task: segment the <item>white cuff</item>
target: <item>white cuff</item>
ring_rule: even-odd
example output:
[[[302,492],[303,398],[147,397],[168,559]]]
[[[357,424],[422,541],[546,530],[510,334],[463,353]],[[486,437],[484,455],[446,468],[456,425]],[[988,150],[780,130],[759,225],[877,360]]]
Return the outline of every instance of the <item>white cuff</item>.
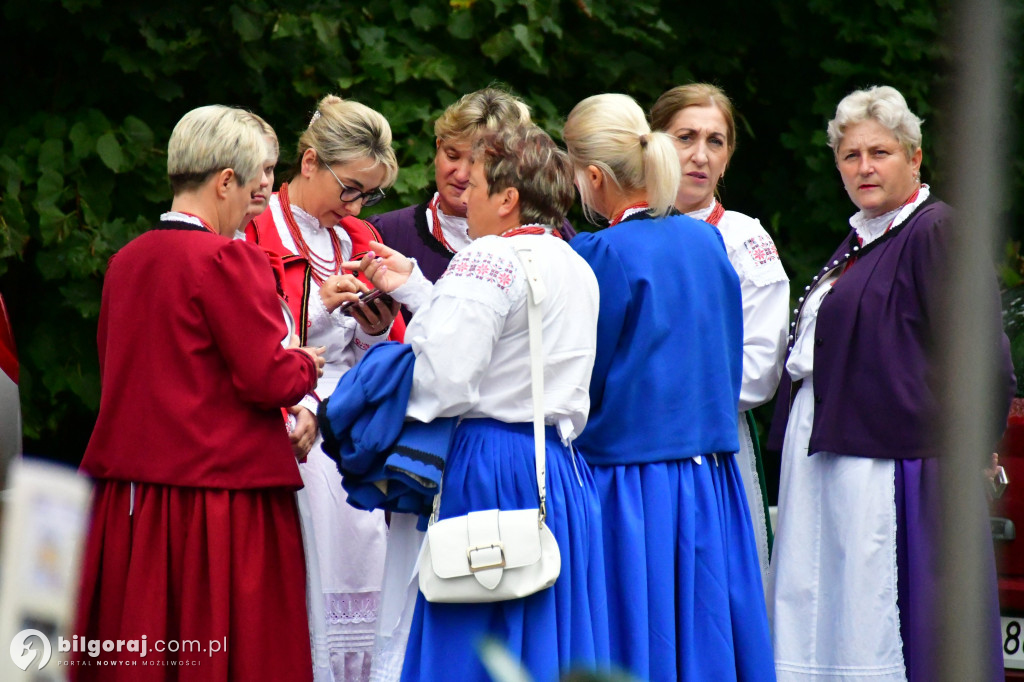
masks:
[[[413,314],[427,302],[431,295],[433,284],[426,279],[415,260],[411,258],[415,267],[406,282],[392,291],[390,295],[409,309]]]

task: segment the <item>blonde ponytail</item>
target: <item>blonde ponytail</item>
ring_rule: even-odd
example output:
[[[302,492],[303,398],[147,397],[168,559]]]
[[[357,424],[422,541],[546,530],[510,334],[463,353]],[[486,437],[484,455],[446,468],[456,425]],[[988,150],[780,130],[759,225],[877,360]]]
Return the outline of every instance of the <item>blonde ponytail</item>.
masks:
[[[660,132],[653,132],[648,135],[647,145],[642,145],[645,187],[646,185],[648,203],[654,216],[664,216],[670,212],[675,202],[681,177],[681,169],[678,155],[670,135]]]
[[[563,137],[576,172],[585,213],[590,217],[592,209],[588,183],[581,181],[587,167],[592,165],[601,170],[608,180],[625,193],[643,190],[654,215],[663,216],[670,211],[674,202],[681,174],[677,156],[671,138],[663,133],[652,133],[644,112],[632,98],[623,94],[606,93],[589,97],[577,104],[570,113],[564,126]]]

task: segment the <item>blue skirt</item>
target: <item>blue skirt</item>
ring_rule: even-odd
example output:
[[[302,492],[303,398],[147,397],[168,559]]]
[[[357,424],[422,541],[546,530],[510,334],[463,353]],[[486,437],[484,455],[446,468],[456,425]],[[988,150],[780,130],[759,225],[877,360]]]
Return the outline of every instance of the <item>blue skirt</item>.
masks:
[[[503,643],[513,658],[520,660],[536,682],[554,682],[569,669],[608,669],[608,622],[601,536],[601,514],[592,473],[582,458],[561,443],[553,428],[548,426],[546,444],[547,523],[556,538],[561,556],[561,572],[554,586],[519,600],[477,604],[433,604],[418,596],[401,679],[412,681],[455,678],[462,682],[491,680],[479,660],[477,645],[487,635]],[[459,425],[444,473],[440,519],[496,508],[506,510],[534,508],[538,503],[532,424],[509,424],[490,419],[467,419]]]
[[[704,457],[701,465],[690,459],[634,465],[593,467],[594,476],[601,498],[612,661],[644,681],[775,681],[774,663],[757,553],[740,474],[733,456]]]

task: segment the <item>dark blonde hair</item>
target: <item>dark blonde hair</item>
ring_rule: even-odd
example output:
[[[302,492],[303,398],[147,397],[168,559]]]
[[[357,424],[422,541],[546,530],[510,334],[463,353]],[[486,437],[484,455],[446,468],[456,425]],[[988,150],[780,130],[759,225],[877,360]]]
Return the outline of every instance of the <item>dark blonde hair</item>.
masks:
[[[488,184],[488,196],[513,186],[519,192],[519,213],[522,224],[540,224],[556,228],[561,227],[575,199],[572,165],[566,153],[557,147],[549,135],[533,124],[506,128],[483,134],[474,145],[473,160],[482,163],[485,178]]]
[[[655,130],[667,132],[673,118],[680,110],[693,106],[713,106],[720,110],[726,124],[728,158],[730,159],[736,149],[737,139],[734,112],[731,100],[719,87],[706,83],[694,83],[675,87],[662,94],[651,109],[651,127]]]
[[[435,137],[439,140],[472,142],[479,134],[497,130],[506,127],[531,123],[529,108],[521,99],[499,88],[488,87],[465,95],[447,108],[434,124]]]
[[[390,187],[397,177],[398,165],[392,146],[392,132],[386,118],[378,112],[360,103],[350,100],[344,100],[334,95],[328,95],[321,100],[307,128],[299,138],[297,166],[301,164],[302,157],[307,148],[316,151],[318,158],[328,165],[351,162],[369,158],[373,163],[384,167],[385,173],[381,186]]]

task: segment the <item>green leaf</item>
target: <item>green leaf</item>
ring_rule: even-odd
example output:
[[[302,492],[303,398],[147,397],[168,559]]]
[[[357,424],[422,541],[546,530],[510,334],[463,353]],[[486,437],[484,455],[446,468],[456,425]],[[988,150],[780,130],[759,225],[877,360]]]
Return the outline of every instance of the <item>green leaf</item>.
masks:
[[[362,26],[357,29],[357,35],[365,47],[369,48],[384,43],[386,36],[386,32],[383,28],[372,26]]]
[[[63,142],[59,139],[48,139],[41,145],[39,156],[39,169],[42,171],[49,171],[60,174],[64,173],[64,163]]]
[[[475,29],[472,13],[468,10],[454,10],[449,16],[448,23],[448,31],[451,36],[461,40],[469,40],[474,37]]]
[[[531,58],[538,66],[542,64],[542,58],[540,54],[534,46],[534,37],[527,26],[523,24],[517,24],[512,27],[513,34],[515,38]]]
[[[256,14],[238,5],[232,5],[229,10],[232,20],[232,24],[235,31],[242,41],[247,42],[255,41],[261,38],[263,33],[263,25]]]
[[[98,317],[99,313],[101,294],[99,285],[93,279],[85,279],[59,287],[64,303],[77,311],[83,318],[94,319]]]
[[[133,116],[129,116],[125,118],[122,128],[127,138],[136,145],[145,149],[153,148],[154,144],[154,135],[150,127],[142,120]]]
[[[67,216],[58,208],[51,204],[40,204],[36,202],[35,207],[39,216],[39,231],[43,244],[49,246],[59,241],[62,236],[62,230]],[[60,251],[41,251],[37,257],[44,260],[49,257],[59,258]],[[62,269],[59,274],[64,274]]]
[[[90,131],[97,136],[111,129],[111,125],[109,121],[103,113],[95,109],[90,109],[85,113],[84,121],[89,127]]]
[[[420,5],[410,10],[410,18],[414,25],[420,30],[427,31],[440,23],[440,18],[434,10],[428,6]]]
[[[113,132],[109,131],[100,136],[97,141],[96,148],[98,154],[103,162],[108,168],[116,173],[120,172],[125,165],[125,160],[123,152]]]
[[[36,203],[40,205],[56,205],[59,201],[64,189],[64,177],[60,174],[53,170],[47,169],[42,172],[37,183]]]
[[[540,21],[540,26],[542,30],[553,35],[560,40],[562,37],[562,29],[560,25],[556,23],[551,16],[546,16]]]
[[[337,45],[339,37],[340,20],[334,19],[329,19],[321,14],[313,13],[310,18],[313,27],[318,40],[323,45],[332,47]]]
[[[0,156],[0,170],[1,170],[8,175],[9,181],[12,180],[19,182],[23,179],[23,174],[22,169],[14,159],[7,155]]]
[[[506,30],[502,30],[495,34],[481,45],[480,49],[482,53],[496,63],[500,61],[513,52],[516,48],[516,40],[510,32]]]
[[[1007,288],[1011,288],[1020,285],[1024,280],[1020,273],[1008,265],[1004,265],[1000,267],[1000,274],[1003,284]]]
[[[77,161],[82,159],[91,154],[94,148],[95,140],[89,129],[89,127],[84,121],[79,121],[73,125],[69,133],[69,138],[72,143],[73,158]]]
[[[407,194],[416,193],[427,187],[430,182],[434,177],[429,165],[424,163],[420,163],[402,168],[400,172],[393,188],[396,193],[401,194]]]

